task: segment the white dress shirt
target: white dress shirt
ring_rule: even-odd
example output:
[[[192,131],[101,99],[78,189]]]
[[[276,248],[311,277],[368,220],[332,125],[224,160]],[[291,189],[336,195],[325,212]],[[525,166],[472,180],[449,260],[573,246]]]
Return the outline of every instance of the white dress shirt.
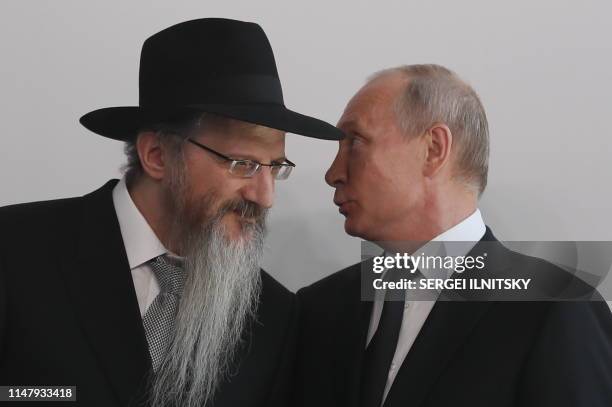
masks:
[[[114,188],[112,193],[113,201],[119,224],[135,289],[141,315],[142,317],[159,292],[159,286],[153,272],[147,262],[156,257],[169,252],[160,241],[144,217],[134,203],[128,191],[124,176]]]
[[[389,371],[383,398],[385,400],[397,373],[431,311],[436,301],[414,301],[406,300],[397,346]],[[466,245],[446,247],[447,255],[454,256],[465,256],[483,236],[486,230],[480,211],[476,209],[471,215],[459,223],[431,240],[437,242],[466,242]],[[368,345],[377,330],[384,303],[384,292],[380,292],[374,303],[368,332],[367,343]],[[427,251],[426,244],[417,252]],[[419,270],[424,276],[428,277],[426,270]],[[449,278],[449,274],[441,278]]]

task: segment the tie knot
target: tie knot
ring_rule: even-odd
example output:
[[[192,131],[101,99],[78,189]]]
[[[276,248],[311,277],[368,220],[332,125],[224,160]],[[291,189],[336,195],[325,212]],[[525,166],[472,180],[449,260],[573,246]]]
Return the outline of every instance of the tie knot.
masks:
[[[160,291],[176,295],[180,295],[183,288],[185,276],[184,275],[184,271],[180,259],[170,258],[166,255],[161,255],[150,261],[150,265],[156,277],[160,287]]]

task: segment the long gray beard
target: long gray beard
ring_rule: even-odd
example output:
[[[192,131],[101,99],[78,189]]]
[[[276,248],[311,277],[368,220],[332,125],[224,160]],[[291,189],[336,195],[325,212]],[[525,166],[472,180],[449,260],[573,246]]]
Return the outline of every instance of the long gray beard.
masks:
[[[175,333],[169,345],[167,355],[153,378],[150,397],[152,407],[171,406],[200,407],[211,401],[218,386],[232,373],[232,364],[248,324],[255,316],[261,289],[260,262],[264,248],[265,225],[264,221],[243,225],[244,230],[248,230],[249,238],[227,239],[221,220],[223,214],[219,214],[197,233],[192,232],[183,244],[184,264],[186,275],[185,288],[180,300],[175,325]]]

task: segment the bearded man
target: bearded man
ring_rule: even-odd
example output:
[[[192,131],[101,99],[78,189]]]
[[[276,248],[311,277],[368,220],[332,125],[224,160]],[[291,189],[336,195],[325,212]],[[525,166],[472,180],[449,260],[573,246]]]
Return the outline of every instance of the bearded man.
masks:
[[[285,157],[285,131],[323,139],[340,139],[341,132],[329,124],[285,109],[273,54],[264,32],[257,24],[221,19],[199,19],[178,24],[153,35],[143,45],[140,68],[140,106],[104,108],[85,114],[80,123],[97,134],[125,142],[128,160],[124,177],[82,197],[16,205],[0,208],[0,386],[76,386],[76,401],[69,405],[102,406],[150,405],[155,406],[243,406],[284,405],[291,383],[296,314],[294,296],[260,268],[267,210],[272,206],[275,181],[286,179],[295,165]]]

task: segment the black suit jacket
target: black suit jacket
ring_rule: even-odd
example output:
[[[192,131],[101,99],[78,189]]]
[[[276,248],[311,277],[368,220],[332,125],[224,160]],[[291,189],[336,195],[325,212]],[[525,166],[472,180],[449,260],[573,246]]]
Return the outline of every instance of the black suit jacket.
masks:
[[[0,209],[0,385],[77,385],[77,402],[63,404],[74,406],[115,406],[142,405],[146,393],[145,378],[152,367],[132,279],[112,199],[113,180],[97,190],[83,197],[15,205]],[[238,373],[222,385],[216,397],[215,406],[284,406],[292,377],[297,317],[295,296],[262,270],[263,288],[257,314],[257,321],[252,323],[238,358]]]
[[[511,302],[493,301],[444,302],[437,301],[398,372],[383,407],[470,406],[516,406],[551,407],[574,406],[597,407],[612,406],[612,316],[606,303],[602,301]],[[298,292],[300,304],[300,322],[298,350],[296,405],[309,406],[358,406],[362,361],[373,302],[361,301],[360,263],[334,274]],[[511,252],[499,243],[493,264],[502,265],[508,275],[518,275],[530,270],[545,273],[556,267],[541,260]],[[570,282],[556,280],[558,292],[567,287]],[[483,240],[497,242],[488,227]]]

